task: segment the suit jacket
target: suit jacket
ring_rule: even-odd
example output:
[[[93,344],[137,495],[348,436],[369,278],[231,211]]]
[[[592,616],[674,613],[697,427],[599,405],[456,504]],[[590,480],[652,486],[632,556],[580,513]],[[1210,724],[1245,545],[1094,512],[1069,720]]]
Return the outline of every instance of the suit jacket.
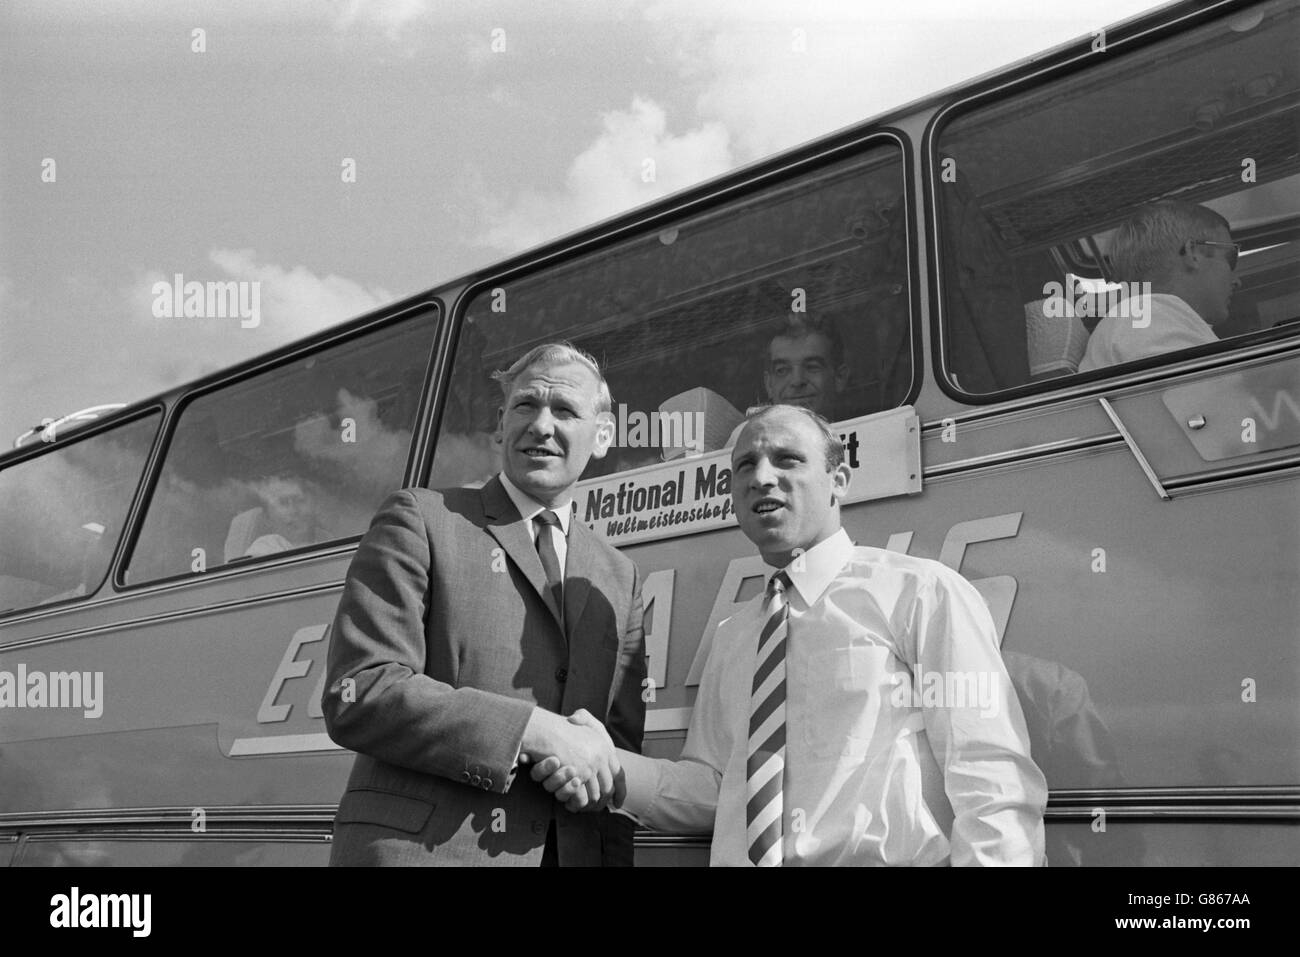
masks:
[[[323,713],[331,738],[358,753],[335,820],[331,865],[538,865],[553,820],[560,865],[631,864],[634,825],[620,814],[567,812],[523,769],[514,768],[526,723],[535,705],[566,716],[581,707],[603,722],[617,746],[640,752],[644,722],[643,681],[646,675],[640,586],[636,566],[575,519],[570,525],[564,594],[567,637],[545,593],[545,573],[528,529],[497,477],[481,489],[404,489],[388,497],[356,550],[331,632]]]

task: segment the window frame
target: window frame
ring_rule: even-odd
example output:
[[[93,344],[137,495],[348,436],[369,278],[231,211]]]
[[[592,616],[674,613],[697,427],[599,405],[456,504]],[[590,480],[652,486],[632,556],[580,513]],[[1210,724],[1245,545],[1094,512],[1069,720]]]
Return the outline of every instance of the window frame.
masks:
[[[440,437],[446,400],[460,354],[461,337],[470,303],[485,291],[536,276],[551,268],[563,268],[586,256],[599,255],[627,241],[654,235],[690,216],[716,212],[730,203],[752,200],[770,188],[781,188],[794,180],[883,145],[899,148],[903,179],[904,222],[907,247],[908,336],[911,378],[908,390],[896,408],[914,403],[924,384],[924,367],[921,308],[924,291],[920,281],[920,245],[916,214],[916,189],[912,143],[907,133],[894,126],[883,125],[834,135],[773,159],[761,161],[574,233],[479,272],[460,290],[450,309],[448,345],[439,369],[435,410],[426,436],[431,449]],[[428,487],[434,458],[431,453],[415,480],[420,487]]]
[[[940,139],[950,123],[986,106],[1003,105],[1046,84],[1088,73],[1091,67],[1104,62],[1092,50],[1092,35],[1061,48],[1058,54],[972,86],[938,108],[927,123],[922,139],[922,170],[927,237],[925,254],[929,273],[926,291],[930,306],[929,332],[932,349],[930,371],[944,396],[968,406],[988,406],[1058,392],[1061,398],[1072,398],[1077,391],[1104,392],[1114,379],[1125,385],[1132,375],[1145,382],[1161,376],[1141,375],[1167,366],[1170,377],[1190,371],[1183,363],[1206,359],[1208,364],[1227,353],[1242,351],[1242,362],[1255,356],[1255,348],[1288,339],[1300,339],[1300,321],[1086,372],[1076,372],[987,393],[969,393],[954,382],[948,359],[948,339],[945,318],[945,262],[942,250],[944,232],[941,226]],[[1103,58],[1132,55],[1250,7],[1262,5],[1224,0],[1209,7],[1187,11],[1163,21],[1168,11],[1155,10],[1106,36]]]
[[[72,604],[92,601],[109,584],[114,585],[117,565],[121,558],[124,544],[130,538],[141,500],[157,457],[167,422],[167,408],[160,398],[137,407],[117,411],[110,415],[77,428],[51,443],[37,443],[15,450],[18,454],[0,464],[0,474],[40,456],[53,453],[117,428],[126,427],[155,413],[159,418],[143,459],[143,463],[133,491],[128,501],[122,524],[109,559],[107,568],[93,589],[82,595],[45,603],[0,610],[0,621],[25,615],[42,614],[48,610],[63,609]]]
[[[167,455],[171,452],[179,422],[191,403],[218,391],[236,386],[267,372],[410,320],[433,323],[415,415],[411,424],[412,434],[398,489],[410,484],[413,467],[421,447],[422,421],[426,416],[430,392],[430,379],[443,328],[445,309],[441,297],[421,293],[412,304],[399,303],[395,312],[357,327],[334,329],[286,345],[217,373],[215,378],[185,387],[170,403],[153,459],[149,463],[147,487],[129,518],[128,536],[112,568],[112,583],[115,593],[134,593],[163,586],[176,586],[201,582],[253,570],[262,570],[272,563],[292,564],[328,551],[341,551],[354,546],[364,535],[365,529],[353,535],[217,565],[201,573],[190,572],[134,582],[123,580],[154,498]]]

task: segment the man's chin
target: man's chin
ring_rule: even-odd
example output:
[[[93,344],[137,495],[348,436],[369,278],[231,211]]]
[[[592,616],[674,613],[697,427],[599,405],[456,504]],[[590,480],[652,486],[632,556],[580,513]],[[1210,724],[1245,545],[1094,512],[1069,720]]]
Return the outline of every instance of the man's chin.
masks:
[[[748,539],[758,548],[761,553],[779,552],[783,550],[789,550],[786,537],[780,528],[760,525],[750,525],[741,529]]]

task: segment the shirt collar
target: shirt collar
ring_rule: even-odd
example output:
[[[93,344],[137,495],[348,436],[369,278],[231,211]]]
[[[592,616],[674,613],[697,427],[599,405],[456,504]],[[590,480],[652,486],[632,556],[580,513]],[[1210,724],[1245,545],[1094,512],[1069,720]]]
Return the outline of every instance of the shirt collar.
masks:
[[[846,531],[841,527],[837,532],[796,558],[783,569],[790,579],[792,584],[809,608],[814,604],[851,557],[854,546]]]
[[[522,519],[530,523],[541,512],[549,508],[558,515],[563,535],[567,537],[573,512],[571,505],[572,498],[552,506],[546,506],[538,502],[517,487],[504,472],[498,473],[502,484],[515,507],[519,512]]]

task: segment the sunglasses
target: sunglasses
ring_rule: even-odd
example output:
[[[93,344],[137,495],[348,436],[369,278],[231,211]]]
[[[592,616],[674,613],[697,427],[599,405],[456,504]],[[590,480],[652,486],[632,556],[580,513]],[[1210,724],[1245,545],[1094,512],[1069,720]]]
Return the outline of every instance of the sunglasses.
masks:
[[[1237,264],[1241,248],[1239,243],[1211,241],[1193,240],[1192,245],[1215,247],[1230,249],[1227,260],[1230,270],[1235,269]]]

